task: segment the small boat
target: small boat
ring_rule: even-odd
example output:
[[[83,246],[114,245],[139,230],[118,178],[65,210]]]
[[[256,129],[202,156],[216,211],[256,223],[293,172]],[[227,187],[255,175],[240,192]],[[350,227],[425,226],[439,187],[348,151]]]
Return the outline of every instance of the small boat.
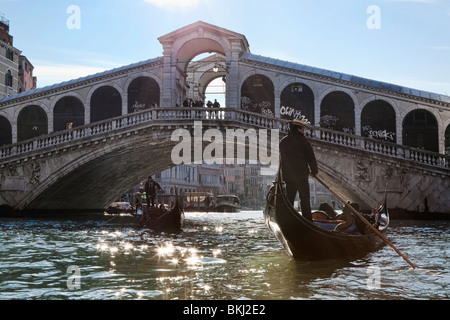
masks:
[[[240,201],[238,197],[234,195],[220,195],[216,197],[216,204],[213,210],[213,211],[218,212],[239,212],[241,209]]]
[[[185,194],[185,201],[184,210],[187,212],[206,212],[213,211],[214,195],[210,192],[189,192]]]
[[[322,212],[313,212],[313,221],[304,218],[288,201],[284,183],[276,179],[267,196],[267,203],[264,213],[265,224],[271,230],[287,252],[293,259],[312,260],[335,259],[354,257],[360,257],[383,246],[385,242],[363,222],[355,217],[356,224],[350,228],[339,232],[333,231],[342,221],[331,220],[324,216]],[[385,201],[383,205],[372,211],[371,215],[363,215],[369,222],[381,232],[385,231],[389,223],[389,217]]]
[[[143,205],[139,202],[136,206],[136,211],[132,214],[137,217],[141,225],[147,228],[151,229],[155,231],[164,231],[177,232],[181,230],[183,224],[184,218],[184,212],[182,206],[182,202],[178,200],[178,196],[176,198],[174,206],[170,208],[162,204],[158,206],[152,206],[148,207]]]
[[[131,213],[133,212],[133,208],[131,204],[128,202],[114,202],[104,210],[105,213],[110,215],[121,214]]]

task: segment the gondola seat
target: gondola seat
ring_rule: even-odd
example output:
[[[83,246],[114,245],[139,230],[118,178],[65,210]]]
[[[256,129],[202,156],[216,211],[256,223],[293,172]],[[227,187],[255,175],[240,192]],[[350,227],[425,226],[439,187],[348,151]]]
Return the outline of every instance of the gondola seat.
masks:
[[[331,220],[325,219],[313,218],[313,220],[314,224],[329,231],[333,231],[336,227],[338,225],[345,222],[344,220]],[[354,235],[361,235],[361,234],[358,230],[356,225],[352,224],[351,226],[343,230],[342,233],[344,233]]]

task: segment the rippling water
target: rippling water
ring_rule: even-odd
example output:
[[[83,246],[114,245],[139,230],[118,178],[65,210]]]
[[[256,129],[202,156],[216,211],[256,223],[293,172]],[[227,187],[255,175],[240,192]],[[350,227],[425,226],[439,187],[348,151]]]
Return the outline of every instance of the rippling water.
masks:
[[[178,300],[271,299],[448,299],[450,294],[450,245],[449,241],[450,221],[393,221],[386,237],[418,267],[415,271],[388,246],[361,259],[350,261],[338,260],[315,262],[294,261],[287,256],[279,243],[264,224],[261,210],[236,213],[186,213],[185,226],[180,234],[157,233],[141,228],[129,217],[104,217],[77,219],[0,219],[0,299],[135,299]]]

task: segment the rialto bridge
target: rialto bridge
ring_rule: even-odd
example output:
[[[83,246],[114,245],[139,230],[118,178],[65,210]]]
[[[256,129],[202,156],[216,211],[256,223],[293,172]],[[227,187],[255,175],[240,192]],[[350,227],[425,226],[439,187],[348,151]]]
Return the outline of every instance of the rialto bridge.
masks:
[[[381,201],[386,190],[391,208],[397,211],[450,214],[450,159],[448,155],[450,142],[450,97],[256,55],[251,53],[244,35],[199,21],[159,38],[163,51],[163,56],[105,72],[0,99],[0,209],[10,208],[18,210],[95,211],[103,208],[146,176],[174,166],[171,154],[177,142],[171,139],[175,129],[183,128],[195,135],[195,123],[202,122],[204,131],[211,127],[224,134],[228,130],[274,130],[282,136],[286,130],[286,122],[295,115],[304,115],[315,125],[309,134],[315,148],[321,170],[330,184],[339,185],[344,195],[361,203],[366,207],[372,207]],[[207,86],[217,77],[226,81],[225,106],[218,117],[213,117],[204,105]],[[186,108],[186,99],[192,99],[195,103]],[[193,59],[206,53],[211,55],[197,60]],[[251,144],[247,139],[244,143],[249,148]]]

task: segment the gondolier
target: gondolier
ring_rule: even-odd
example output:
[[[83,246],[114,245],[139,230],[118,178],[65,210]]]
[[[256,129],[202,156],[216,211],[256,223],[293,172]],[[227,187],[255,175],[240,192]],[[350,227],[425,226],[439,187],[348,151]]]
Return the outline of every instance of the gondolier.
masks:
[[[287,136],[282,139],[280,143],[280,148],[281,161],[279,174],[281,174],[282,180],[285,181],[287,194],[289,200],[293,205],[297,192],[299,193],[302,215],[309,220],[312,220],[310,197],[310,191],[308,179],[310,174],[315,175],[318,173],[318,168],[317,163],[313,149],[310,143],[306,138],[304,133],[310,123],[303,116],[302,119],[294,119],[290,125],[290,130]]]
[[[155,197],[157,192],[157,188],[160,191],[162,191],[162,189],[160,185],[155,181],[153,179],[150,175],[148,178],[148,180],[145,185],[146,198],[147,202],[147,206],[150,207],[150,201],[153,207],[155,204]]]

